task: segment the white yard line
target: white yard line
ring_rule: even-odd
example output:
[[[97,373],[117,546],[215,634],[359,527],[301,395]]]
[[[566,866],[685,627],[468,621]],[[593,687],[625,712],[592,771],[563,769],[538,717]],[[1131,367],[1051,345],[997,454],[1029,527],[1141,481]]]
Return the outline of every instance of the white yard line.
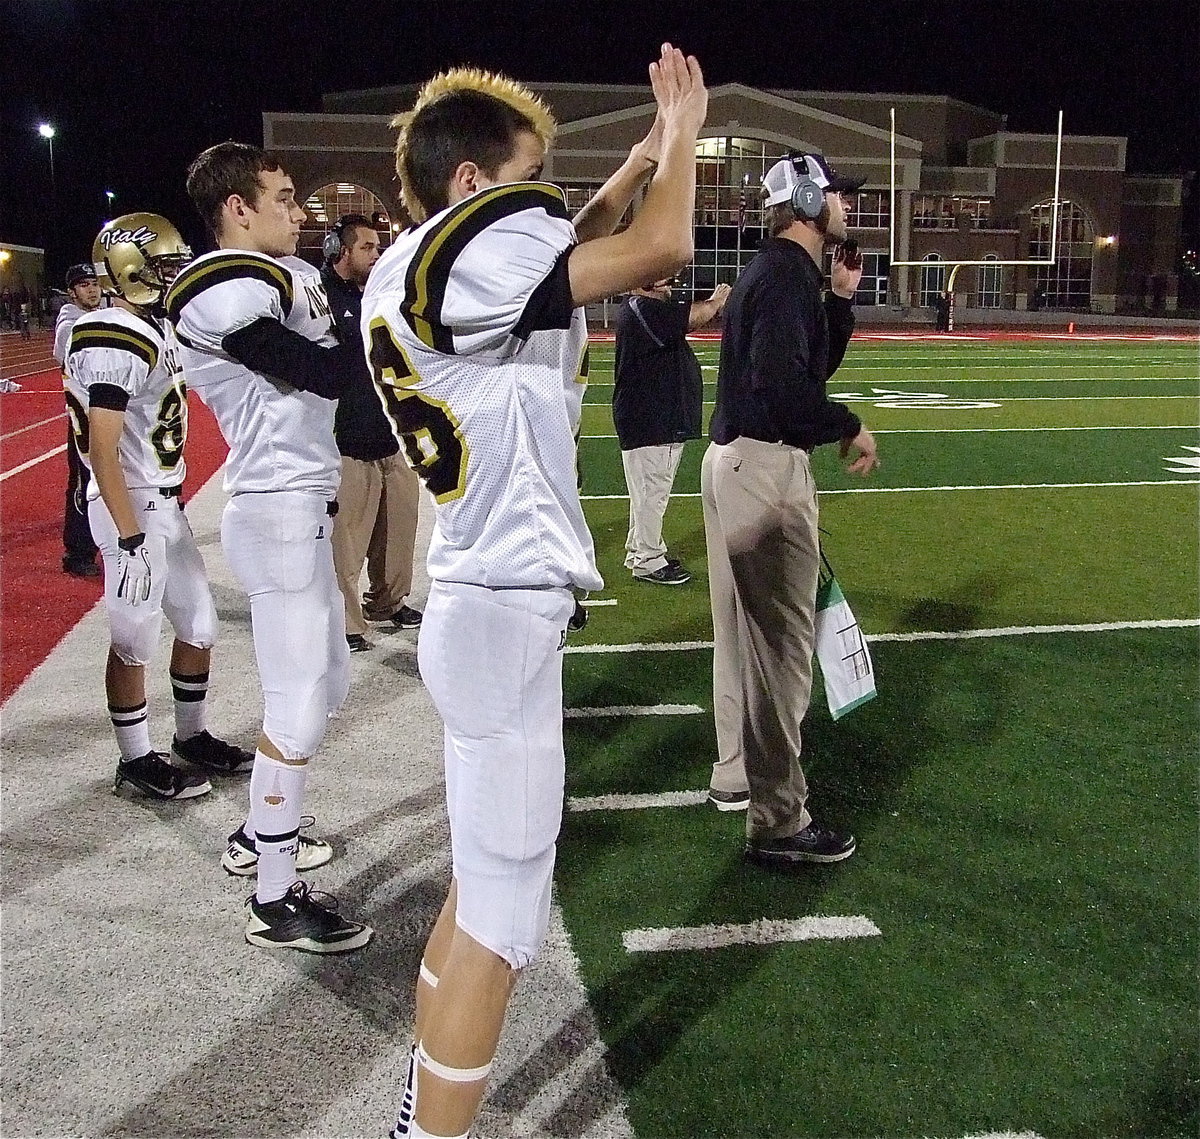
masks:
[[[881,930],[864,915],[842,916],[813,915],[791,920],[764,919],[746,924],[709,925],[692,927],[670,927],[627,930],[622,935],[622,943],[628,953],[716,949],[736,945],[763,945],[812,940],[839,940],[881,936]]]
[[[708,801],[708,789],[636,794],[614,794],[586,797],[570,797],[566,803],[569,812],[583,812],[615,810],[636,810],[698,806]]]
[[[868,487],[820,490],[819,496],[850,494],[911,493],[936,492],[1099,488],[1181,485],[1200,485],[1200,479],[1174,479],[1164,480],[1063,483],[962,485],[900,487]],[[628,495],[582,495],[580,501],[628,500]],[[700,492],[679,492],[671,494],[671,498],[700,498]]]
[[[662,704],[649,706],[613,706],[568,708],[564,709],[564,718],[609,718],[651,716],[673,716],[703,714],[704,710],[701,706],[690,704]]]
[[[65,451],[67,446],[65,443],[12,469],[0,474],[0,483],[32,467]]]
[[[0,435],[0,441],[9,439],[47,424],[66,417],[66,413],[63,412],[18,429]]]
[[[1200,618],[1161,619],[1095,623],[1005,627],[973,630],[919,631],[900,633],[866,634],[864,639],[870,642],[896,642],[970,639],[1058,633],[1103,632],[1139,629],[1200,628]],[[641,642],[615,645],[567,645],[565,653],[617,653],[691,651],[712,649],[713,641],[701,641],[650,643]]]
[[[595,607],[618,606],[618,599],[614,598],[608,599],[590,599],[584,600],[580,603],[586,607]]]

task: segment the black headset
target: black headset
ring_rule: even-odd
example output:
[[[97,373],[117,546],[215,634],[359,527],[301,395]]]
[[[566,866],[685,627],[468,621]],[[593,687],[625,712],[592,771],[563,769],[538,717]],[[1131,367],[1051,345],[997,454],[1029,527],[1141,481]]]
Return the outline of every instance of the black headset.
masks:
[[[374,228],[370,219],[360,214],[346,214],[337,218],[329,232],[325,235],[322,245],[322,256],[329,263],[335,262],[341,255],[346,246],[344,235],[346,230],[360,227]]]
[[[815,220],[820,216],[825,204],[825,190],[814,181],[809,173],[808,166],[801,152],[791,151],[787,156],[798,178],[791,192],[791,205],[794,212],[799,216],[807,220]]]

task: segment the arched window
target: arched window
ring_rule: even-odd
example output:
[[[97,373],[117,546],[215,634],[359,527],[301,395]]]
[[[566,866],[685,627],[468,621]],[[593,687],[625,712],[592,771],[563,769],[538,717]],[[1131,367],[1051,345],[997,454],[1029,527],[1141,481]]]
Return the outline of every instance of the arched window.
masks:
[[[934,252],[925,255],[921,260],[931,264],[922,266],[920,273],[920,284],[919,305],[923,307],[932,306],[945,287],[946,271],[942,257],[939,253]]]
[[[1090,220],[1081,208],[1071,201],[1061,201],[1059,207],[1058,239],[1055,264],[1051,266],[1033,266],[1033,289],[1044,288],[1046,306],[1052,307],[1088,309],[1091,303],[1091,275],[1094,229]],[[1052,202],[1047,201],[1031,207],[1029,253],[1030,260],[1044,260],[1049,258],[1051,249]]]
[[[983,308],[997,308],[1001,306],[1002,290],[1002,267],[998,265],[978,266],[977,306]],[[993,253],[985,254],[984,261],[998,261],[998,256]]]
[[[334,183],[320,187],[302,203],[307,217],[301,228],[299,255],[318,264],[321,260],[321,248],[324,238],[340,216],[347,214],[360,214],[371,219],[380,236],[381,247],[387,247],[393,234],[390,215],[380,200],[364,187],[350,183]]]

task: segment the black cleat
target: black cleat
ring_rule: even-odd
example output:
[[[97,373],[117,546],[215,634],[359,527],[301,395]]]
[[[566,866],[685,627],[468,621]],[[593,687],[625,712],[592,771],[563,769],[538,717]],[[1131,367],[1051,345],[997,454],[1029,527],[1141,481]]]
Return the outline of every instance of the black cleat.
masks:
[[[658,570],[648,574],[634,574],[634,579],[638,581],[670,586],[677,586],[685,584],[691,580],[691,575],[678,561],[673,564],[669,563]]]
[[[374,934],[371,927],[350,920],[337,913],[337,900],[330,895],[312,891],[306,883],[296,882],[281,899],[261,904],[253,894],[247,901],[249,911],[245,932],[246,941],[253,945],[268,948],[292,948],[316,954],[333,954],[351,951],[365,946]]]
[[[130,760],[119,759],[113,790],[117,794],[127,783],[149,797],[164,800],[195,798],[209,793],[212,788],[208,780],[200,775],[185,771],[169,763],[165,755],[152,751]]]
[[[258,856],[256,845],[245,833],[243,825],[230,835],[226,850],[222,857],[222,865],[228,874],[238,876],[251,876],[257,874]],[[298,848],[296,858],[296,871],[305,872],[327,864],[333,858],[333,849],[327,841],[300,833],[298,837]],[[316,821],[312,816],[301,816],[301,827],[310,826]]]
[[[254,763],[254,753],[228,743],[213,736],[206,730],[184,740],[174,737],[172,741],[172,753],[177,759],[206,768],[218,774],[239,774],[251,771]]]
[[[412,629],[419,628],[422,622],[423,614],[410,606],[402,605],[388,620],[397,629]]]
[[[841,835],[815,822],[811,823],[795,835],[779,839],[747,840],[745,846],[745,857],[750,861],[764,866],[779,867],[790,867],[802,862],[830,863],[840,861],[851,856],[857,847],[854,836]]]
[[[84,578],[96,578],[101,576],[101,570],[94,560],[79,558],[64,558],[62,564],[63,571],[69,575]]]
[[[351,653],[357,653],[369,651],[372,646],[363,634],[348,634],[346,637],[348,648]]]

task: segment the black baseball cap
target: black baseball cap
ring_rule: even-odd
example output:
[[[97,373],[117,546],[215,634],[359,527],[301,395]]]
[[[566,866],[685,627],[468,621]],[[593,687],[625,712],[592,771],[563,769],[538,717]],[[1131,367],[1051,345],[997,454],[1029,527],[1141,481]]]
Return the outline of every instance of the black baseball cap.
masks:
[[[71,266],[66,273],[66,287],[69,289],[82,282],[89,280],[98,281],[98,276],[92,264],[88,263],[82,263]]]

